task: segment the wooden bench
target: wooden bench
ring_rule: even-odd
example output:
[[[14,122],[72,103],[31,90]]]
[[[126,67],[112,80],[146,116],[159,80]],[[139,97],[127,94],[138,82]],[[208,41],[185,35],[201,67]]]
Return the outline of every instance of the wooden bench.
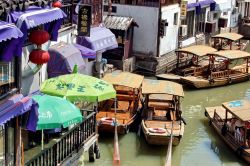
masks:
[[[169,110],[167,109],[172,108],[173,105],[171,103],[167,102],[149,102],[148,105],[150,107],[152,107],[156,109],[157,110]]]

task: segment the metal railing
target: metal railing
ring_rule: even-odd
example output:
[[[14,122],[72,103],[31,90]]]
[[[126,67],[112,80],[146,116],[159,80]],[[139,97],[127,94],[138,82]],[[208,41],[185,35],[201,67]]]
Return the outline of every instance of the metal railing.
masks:
[[[57,166],[57,165],[62,163],[67,159],[74,153],[78,152],[80,149],[84,144],[86,142],[96,134],[96,112],[91,111],[93,112],[89,113],[82,123],[76,126],[66,133],[57,142],[51,146],[43,150],[37,155],[32,158],[32,159],[25,163],[26,166],[38,166],[42,165],[47,166],[47,165],[52,166]]]

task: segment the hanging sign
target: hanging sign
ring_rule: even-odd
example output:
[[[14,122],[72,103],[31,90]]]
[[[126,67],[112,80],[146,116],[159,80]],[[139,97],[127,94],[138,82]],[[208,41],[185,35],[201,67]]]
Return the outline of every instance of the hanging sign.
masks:
[[[182,1],[184,0],[181,1],[180,10],[180,18],[182,19],[186,19],[187,11],[187,7],[188,1]]]
[[[91,6],[87,5],[81,5],[79,6],[78,19],[78,36],[88,36],[89,38],[90,34],[90,28],[92,19],[91,17],[92,13],[91,10]]]

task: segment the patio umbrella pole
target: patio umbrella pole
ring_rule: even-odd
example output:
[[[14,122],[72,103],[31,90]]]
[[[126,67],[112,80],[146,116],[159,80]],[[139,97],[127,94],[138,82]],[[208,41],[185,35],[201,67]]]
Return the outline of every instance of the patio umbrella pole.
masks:
[[[114,106],[115,108],[115,116],[114,125],[115,129],[114,136],[114,148],[113,161],[113,165],[116,166],[120,166],[120,161],[119,146],[118,140],[117,127],[116,113],[117,105],[117,99],[115,98]]]
[[[41,149],[44,150],[44,131],[42,129],[42,136],[41,145]]]

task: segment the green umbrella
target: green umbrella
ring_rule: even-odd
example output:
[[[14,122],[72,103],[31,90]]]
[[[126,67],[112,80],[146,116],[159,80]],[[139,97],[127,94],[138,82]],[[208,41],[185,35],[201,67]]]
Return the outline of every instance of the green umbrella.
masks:
[[[73,104],[66,100],[65,99],[53,96],[45,95],[35,95],[31,97],[37,102],[39,106],[38,113],[38,121],[36,129],[38,130],[42,130],[42,145],[41,147],[43,151],[43,135],[44,137],[43,130],[46,129],[51,129],[64,127],[64,128],[69,126],[73,124],[82,122],[82,118],[83,118],[79,109]]]
[[[36,129],[38,130],[49,129],[59,128],[63,127],[65,128],[72,124],[82,122],[82,118],[83,118],[79,109],[75,105],[68,101],[62,98],[46,95],[35,95],[31,97],[37,102],[39,106],[38,113],[39,113],[38,117],[38,121]]]
[[[113,98],[115,98],[116,94],[116,92],[112,85],[104,81],[91,76],[81,74],[77,73],[72,73],[74,74],[68,74],[53,78],[47,80],[42,83],[40,91],[46,94],[52,95],[55,96],[64,97],[72,102],[77,101],[97,102]]]

